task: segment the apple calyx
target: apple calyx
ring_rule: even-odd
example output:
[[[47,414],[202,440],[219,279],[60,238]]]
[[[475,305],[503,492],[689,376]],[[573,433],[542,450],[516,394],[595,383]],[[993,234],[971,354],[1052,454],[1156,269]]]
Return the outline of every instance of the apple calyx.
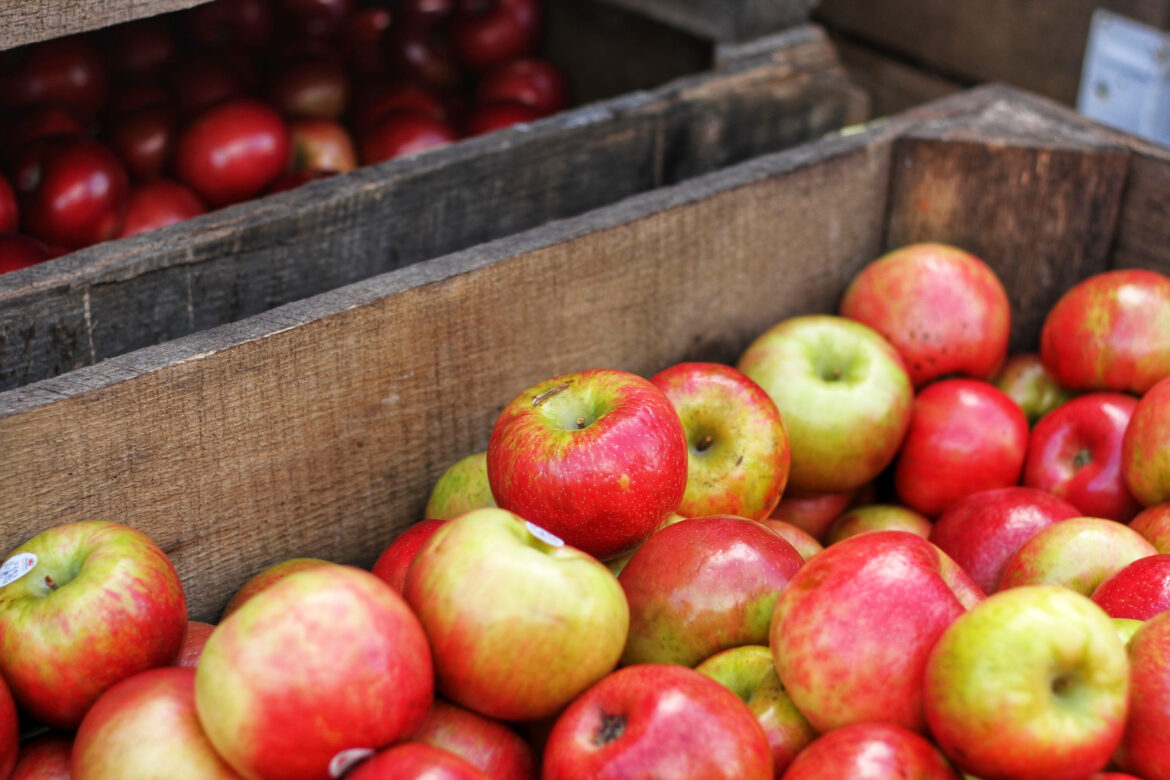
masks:
[[[1092,453],[1087,449],[1081,449],[1075,455],[1072,462],[1074,469],[1078,470],[1092,462]]]
[[[601,747],[616,740],[624,733],[627,721],[624,715],[616,714],[612,715],[603,713],[600,717],[600,726],[594,737],[594,742],[597,747]]]

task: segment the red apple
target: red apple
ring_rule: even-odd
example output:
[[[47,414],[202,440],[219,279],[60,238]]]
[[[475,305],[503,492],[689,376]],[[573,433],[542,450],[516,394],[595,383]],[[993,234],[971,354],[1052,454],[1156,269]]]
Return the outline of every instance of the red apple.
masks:
[[[796,574],[777,600],[770,631],[770,643],[778,675],[798,708],[820,733],[853,723],[872,721],[895,723],[920,732],[925,730],[921,676],[933,643],[956,618],[984,597],[978,588],[950,558],[921,537],[904,531],[877,531],[842,540],[808,561]]]
[[[803,493],[793,490],[787,490],[769,518],[789,523],[804,531],[817,540],[821,540],[834,520],[841,514],[847,510],[854,500],[854,491],[830,493]]]
[[[467,136],[478,136],[504,129],[516,124],[533,122],[540,118],[541,114],[533,107],[518,102],[501,102],[480,105],[473,108],[465,124],[465,132]]]
[[[532,54],[539,45],[542,19],[540,3],[536,0],[459,0],[450,28],[451,43],[460,62],[473,70],[482,71],[505,62]]]
[[[134,78],[147,78],[155,76],[174,62],[178,55],[179,48],[174,35],[164,18],[151,17],[114,25],[103,30],[106,60],[119,76]]]
[[[83,118],[91,119],[97,115],[107,99],[108,89],[108,72],[102,55],[86,37],[74,35],[36,43],[29,47],[17,67],[0,80],[0,104],[5,104],[10,108],[19,108],[48,103],[62,104],[74,110]]]
[[[178,575],[164,552],[144,534],[122,524],[97,521],[84,521],[52,527],[18,547],[7,560],[7,582],[0,590],[0,672],[24,712],[53,728],[74,729],[95,700],[109,687],[140,671],[173,663],[181,647],[187,623],[186,602]]]
[[[361,144],[361,159],[363,166],[447,145],[457,140],[457,134],[446,122],[429,115],[409,110],[396,110],[388,113],[365,134]]]
[[[785,521],[768,518],[759,523],[790,543],[805,561],[825,549],[818,540],[797,526]]]
[[[278,114],[266,105],[250,99],[240,98],[217,104],[196,117],[181,133],[176,150],[175,169],[179,179],[190,187],[213,209],[258,196],[284,169],[288,161],[290,145],[288,127]]]
[[[341,32],[347,19],[354,11],[352,0],[279,0],[279,10],[285,14],[298,34],[311,38],[329,38]]]
[[[627,778],[652,778],[662,780],[772,780],[773,774],[771,749],[766,734],[751,711],[733,692],[698,672],[675,665],[642,665],[627,667],[609,675],[576,699],[557,720],[545,746],[542,780],[623,780]]]
[[[1164,335],[1170,331],[1170,278],[1150,270],[1126,269],[1096,274],[1070,288],[1048,312],[1041,334],[1040,353],[1045,366],[1059,383],[1072,390],[1102,390],[1127,391],[1142,395],[1161,379],[1170,375],[1170,343]]]
[[[915,388],[920,388],[932,380],[948,374],[959,374],[990,381],[1006,358],[1010,328],[1010,306],[1005,290],[992,269],[976,256],[952,246],[926,243],[907,246],[889,253],[869,264],[852,280],[841,301],[839,314],[864,323],[883,335],[900,352]]]
[[[205,212],[203,205],[195,194],[177,182],[159,178],[134,187],[130,191],[124,226],[120,237],[125,237],[152,230],[197,216]]]
[[[0,174],[0,233],[11,233],[17,231],[19,224],[19,216],[17,203],[15,195],[8,181],[4,176]]]
[[[537,111],[540,116],[546,116],[565,109],[569,104],[569,91],[568,82],[563,72],[549,61],[532,58],[526,58],[509,61],[494,68],[483,76],[476,89],[476,103],[483,104],[506,102],[514,102],[528,105]]]
[[[831,545],[850,537],[869,532],[880,530],[900,530],[912,533],[928,539],[933,525],[926,517],[915,511],[902,506],[887,504],[872,504],[847,510],[834,521],[825,535],[826,545]]]
[[[1138,532],[1152,544],[1161,553],[1170,554],[1170,502],[1154,506],[1144,510],[1130,521],[1129,527]]]
[[[437,26],[441,23],[449,21],[455,10],[457,0],[400,0],[394,8],[399,17],[410,23],[424,23]]]
[[[21,744],[17,762],[8,780],[70,780],[70,764],[73,740],[72,736],[53,733],[49,733],[25,740]]]
[[[160,83],[153,81],[141,81],[124,85],[113,94],[106,108],[107,121],[114,122],[126,116],[151,108],[175,108],[175,101],[169,90]]]
[[[1020,405],[1028,420],[1029,425],[1033,425],[1046,414],[1072,398],[1073,393],[1059,385],[1045,368],[1038,353],[1021,353],[1009,357],[993,380],[994,384]]]
[[[1137,532],[1120,523],[1100,518],[1079,517],[1065,520],[1042,529],[1024,544],[1008,562],[997,585],[999,590],[1031,584],[1049,584],[1062,586],[1089,597],[1105,579],[1136,560],[1157,554],[1157,550]]]
[[[357,168],[357,158],[352,139],[346,129],[336,122],[324,119],[298,119],[289,123],[290,137],[292,148],[290,167],[292,171],[323,171],[346,172]]]
[[[1133,496],[1145,507],[1170,502],[1170,376],[1151,387],[1141,399],[1134,410],[1122,441],[1121,467],[1125,482]]]
[[[233,98],[241,98],[245,92],[244,80],[229,63],[206,54],[196,56],[179,65],[171,76],[172,89],[176,108],[183,118],[193,117],[220,103]]]
[[[26,235],[13,233],[2,233],[0,237],[0,273],[4,273],[30,267],[53,257],[54,253],[43,243]]]
[[[817,739],[797,756],[784,776],[785,780],[821,780],[829,778],[849,778],[853,780],[884,780],[896,778],[913,778],[917,780],[959,780],[959,775],[936,747],[922,736],[901,726],[888,723],[858,723],[832,730]]]
[[[1124,735],[1114,758],[1122,768],[1148,780],[1170,780],[1170,762],[1166,761],[1170,753],[1170,665],[1167,661],[1170,656],[1170,614],[1162,614],[1151,619],[1135,633],[1129,645],[1130,675],[1131,681],[1128,714]]]
[[[108,128],[108,139],[111,147],[125,163],[130,176],[140,180],[148,180],[162,174],[169,165],[174,152],[178,131],[175,113],[169,106],[152,106],[116,119]]]
[[[373,6],[366,8],[357,9],[345,20],[341,35],[343,43],[342,48],[349,64],[358,74],[367,75],[380,73],[385,67],[385,57],[383,49],[384,38],[391,25],[392,15],[389,8]]]
[[[462,77],[461,69],[456,61],[448,37],[437,27],[427,23],[406,20],[402,23],[392,24],[388,32],[384,49],[387,61],[393,74],[411,80],[420,81],[430,87],[445,92],[457,87]]]
[[[486,452],[479,452],[465,457],[453,464],[442,474],[433,487],[424,512],[424,518],[441,520],[450,519],[473,509],[496,506],[487,475],[487,459]]]
[[[1111,575],[1100,584],[1092,594],[1092,600],[1102,608],[1112,617],[1145,620],[1170,609],[1170,554],[1157,554],[1138,559]]]
[[[266,190],[266,195],[295,189],[310,182],[328,178],[337,175],[337,171],[304,170],[306,171],[287,171],[278,176]]]
[[[915,397],[912,418],[894,472],[895,489],[902,503],[930,517],[936,517],[967,496],[987,490],[1012,486],[1018,483],[1026,455],[1029,431],[1027,421],[1020,407],[1005,394],[989,383],[966,379],[947,379],[927,386]]]
[[[274,27],[274,15],[269,0],[213,0],[208,3],[194,7],[184,15],[180,24],[189,31],[197,42],[205,46],[229,45],[250,48],[260,48],[268,42]]]
[[[184,641],[174,665],[195,669],[207,640],[215,627],[213,624],[197,621],[188,621],[187,629]]]
[[[955,504],[935,522],[928,539],[959,564],[986,594],[997,590],[1004,567],[1022,546],[1039,531],[1053,524],[1079,515],[1078,510],[1070,504],[1047,493],[1033,488],[1012,487],[976,493]]]
[[[337,121],[347,108],[350,89],[348,76],[340,64],[325,57],[299,57],[282,65],[270,85],[269,94],[271,105],[287,118],[307,118]]]
[[[372,573],[387,583],[397,592],[402,593],[408,569],[418,551],[429,537],[444,524],[444,520],[427,519],[412,525],[396,538],[381,554],[372,568]]]
[[[200,722],[216,751],[245,777],[266,780],[315,780],[329,777],[331,764],[340,753],[356,749],[376,750],[407,737],[423,723],[433,697],[432,663],[426,637],[418,620],[400,596],[370,573],[347,566],[329,565],[294,573],[254,596],[219,624],[208,640],[196,671],[195,702]]]
[[[20,727],[16,705],[7,684],[0,677],[0,777],[8,778],[17,762],[20,745]]]
[[[24,147],[40,138],[56,135],[82,135],[86,133],[85,124],[77,118],[75,111],[63,105],[55,104],[39,104],[24,111],[19,118],[9,122],[0,129],[6,147],[0,155],[0,159],[11,161],[17,158]]]
[[[649,381],[624,371],[602,369],[557,376],[526,389],[504,407],[497,419],[487,448],[488,478],[498,505],[550,531],[568,544],[601,559],[618,556],[645,540],[682,503],[687,477],[687,439],[678,415],[667,397]]]
[[[492,780],[490,776],[455,754],[427,744],[410,742],[391,747],[369,758],[344,775],[349,780]],[[333,777],[341,776],[334,773]]]
[[[436,699],[422,727],[411,737],[411,741],[423,743],[453,753],[471,764],[494,780],[534,780],[537,772],[536,758],[531,747],[509,726],[455,705]]]
[[[77,732],[71,757],[71,776],[77,780],[131,780],[138,778],[166,777],[171,780],[243,780],[215,751],[201,728],[195,706],[195,669],[172,667],[142,672],[122,681],[105,692],[87,713]]]
[[[390,82],[378,82],[366,87],[358,96],[354,110],[353,127],[361,138],[391,112],[405,110],[420,113],[444,122],[449,120],[448,109],[443,97],[434,90],[421,83],[406,81]]]
[[[314,558],[293,558],[282,561],[267,568],[256,574],[240,587],[226,605],[220,618],[221,622],[237,610],[246,602],[257,594],[267,589],[281,580],[297,572],[332,566],[330,562]]]

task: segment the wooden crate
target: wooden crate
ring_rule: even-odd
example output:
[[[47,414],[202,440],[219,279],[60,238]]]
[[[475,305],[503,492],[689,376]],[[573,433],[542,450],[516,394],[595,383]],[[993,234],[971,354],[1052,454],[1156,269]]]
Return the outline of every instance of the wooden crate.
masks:
[[[595,208],[621,198],[814,138],[866,117],[866,98],[847,78],[822,30],[804,25],[745,48],[718,48],[639,17],[586,0],[557,0],[550,15],[549,44],[577,79],[576,90],[588,104],[535,123],[468,140],[414,157],[394,160],[222,210],[152,232],[98,245],[0,278],[0,389],[11,388],[257,313],[402,266]]]
[[[921,239],[952,241],[984,256],[1004,280],[1013,308],[1012,345],[1034,348],[1044,312],[1069,285],[1090,274],[1121,265],[1170,271],[1170,152],[1095,126],[1055,104],[1002,87],[986,87],[846,133],[637,196],[587,214],[388,273],[237,322],[0,394],[0,529],[0,547],[9,549],[47,526],[85,518],[117,519],[145,530],[171,554],[187,586],[193,618],[213,619],[235,588],[261,568],[291,556],[313,556],[368,566],[397,533],[420,517],[433,481],[456,458],[484,448],[498,410],[523,387],[562,372],[612,366],[648,375],[684,358],[732,362],[755,335],[786,316],[834,309],[849,278],[885,249]]]
[[[744,41],[776,32],[782,29],[804,23],[820,0],[604,0],[609,3],[628,9],[708,39],[726,42]]]

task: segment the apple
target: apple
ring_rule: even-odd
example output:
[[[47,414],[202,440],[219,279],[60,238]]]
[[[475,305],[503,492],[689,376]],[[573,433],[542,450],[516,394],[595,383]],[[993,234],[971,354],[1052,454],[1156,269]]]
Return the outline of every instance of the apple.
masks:
[[[197,42],[205,46],[222,45],[231,45],[255,49],[263,47],[270,39],[275,23],[273,10],[269,0],[214,0],[208,3],[194,7],[183,16],[181,23]]]
[[[168,179],[157,178],[151,181],[132,187],[128,198],[126,214],[120,237],[126,237],[170,225],[206,213],[203,204],[191,190],[178,183]]]
[[[297,572],[319,568],[333,566],[330,562],[314,558],[294,558],[282,561],[267,568],[256,574],[241,586],[229,601],[221,615],[221,622],[237,610],[247,601],[258,593],[270,587],[277,582]]]
[[[488,478],[498,506],[513,512],[560,537],[568,544],[601,559],[620,556],[647,538],[682,502],[687,478],[688,444],[681,421],[669,399],[649,381],[622,370],[598,369],[557,376],[527,388],[508,403],[497,418],[487,448]]]
[[[826,545],[831,545],[850,537],[869,532],[880,530],[900,530],[912,533],[927,539],[932,529],[931,521],[920,513],[906,507],[890,504],[872,504],[851,509],[840,515],[829,528],[825,537]]]
[[[443,520],[450,519],[473,509],[496,506],[487,475],[487,455],[485,450],[464,457],[446,469],[433,486],[424,513],[426,519]]]
[[[0,174],[0,234],[15,232],[19,226],[19,215],[18,206],[15,195],[8,181],[4,176]]]
[[[446,521],[429,519],[418,522],[409,527],[385,548],[373,566],[372,573],[387,583],[397,592],[402,593],[404,586],[407,572],[418,551],[426,541]]]
[[[991,593],[998,589],[1000,578],[1008,562],[1031,537],[1048,526],[1081,515],[1076,508],[1048,493],[1033,488],[1011,487],[975,493],[954,505],[936,521],[928,539],[959,564],[985,593]]]
[[[70,780],[70,765],[73,740],[72,736],[56,733],[46,733],[26,740],[21,743],[17,761],[8,780]]]
[[[110,147],[124,162],[131,177],[137,180],[149,180],[162,174],[170,164],[174,152],[177,136],[177,120],[173,109],[166,105],[148,107],[124,115],[112,121],[107,131]]]
[[[360,763],[351,771],[343,776],[348,780],[492,780],[490,776],[459,756],[428,744],[409,742],[388,748]]]
[[[1170,613],[1164,613],[1149,620],[1133,636],[1128,647],[1130,664],[1130,691],[1128,717],[1120,746],[1115,755],[1116,762],[1124,769],[1148,780],[1170,780],[1170,763],[1166,760],[1170,752],[1170,664],[1166,663],[1170,655]]]
[[[815,539],[822,540],[833,521],[855,502],[855,493],[851,491],[832,493],[804,493],[789,489],[785,493],[771,514],[769,519],[788,523],[800,529]]]
[[[408,570],[403,594],[424,626],[433,653],[439,692],[448,699],[486,716],[504,720],[531,720],[554,714],[615,667],[624,647],[629,625],[629,610],[619,582],[603,564],[515,514],[502,509],[484,507],[448,521],[425,542]]]
[[[20,745],[20,725],[16,705],[7,684],[0,677],[0,777],[8,778],[17,762]]]
[[[134,114],[149,108],[175,108],[175,101],[170,93],[162,83],[154,81],[143,81],[126,84],[117,90],[112,96],[105,110],[107,121],[113,123],[129,115]],[[75,132],[84,132],[84,129],[78,126]]]
[[[1069,289],[1048,312],[1040,335],[1040,354],[1046,368],[1059,383],[1072,390],[1101,390],[1128,391],[1141,396],[1161,379],[1170,375],[1170,343],[1164,335],[1170,331],[1170,278],[1153,271],[1137,269],[1107,271],[1091,276]]]
[[[653,376],[650,381],[666,395],[680,416],[688,446],[688,473],[685,493],[677,512],[688,517],[728,514],[759,520],[767,518],[778,503],[787,483],[790,460],[788,441],[779,411],[770,397],[759,385],[734,368],[714,363],[689,362],[677,364]]]
[[[45,724],[58,729],[75,729],[88,709],[110,686],[140,671],[171,664],[179,654],[187,624],[186,600],[175,567],[157,544],[137,530],[115,522],[81,521],[49,528],[15,549],[5,562],[0,593],[0,672],[23,711]]]
[[[698,672],[681,666],[649,664],[627,667],[610,674],[576,699],[558,718],[545,744],[542,780],[623,780],[627,778],[654,778],[658,780],[769,780],[773,779],[772,755],[767,736],[753,712],[729,689]]]
[[[670,663],[693,666],[713,654],[734,646],[767,643],[771,616],[778,596],[804,562],[795,549],[778,535],[750,519],[732,516],[691,518],[659,530],[643,543],[621,572],[619,580],[629,606],[629,631],[621,664]]]
[[[334,171],[304,170],[306,171],[287,171],[278,176],[266,190],[266,194],[283,192],[295,189],[310,182],[328,178],[338,174]]]
[[[740,357],[737,368],[759,384],[772,398],[781,412],[791,448],[790,487],[799,491],[828,493],[852,490],[872,480],[893,460],[911,419],[912,387],[903,365],[894,348],[872,329],[851,320],[825,315],[810,315],[786,319],[759,336]]]
[[[1129,642],[1138,629],[1144,625],[1144,621],[1127,618],[1111,618],[1114,626],[1117,630],[1119,636],[1123,643],[1128,647]]]
[[[73,35],[32,44],[24,52],[18,64],[0,79],[0,104],[12,109],[52,103],[67,106],[84,119],[91,120],[97,115],[107,99],[109,78],[104,59],[90,40],[83,36]]]
[[[378,74],[385,69],[385,57],[383,49],[383,41],[391,25],[392,15],[389,8],[376,6],[365,8],[355,9],[344,22],[341,34],[343,53],[354,71],[363,76]],[[395,16],[399,13],[396,7]]]
[[[290,139],[292,150],[289,166],[292,171],[324,171],[347,172],[357,167],[357,157],[353,142],[348,132],[342,125],[328,119],[297,119],[289,123]]]
[[[243,97],[246,91],[243,77],[234,70],[231,64],[207,54],[193,56],[180,63],[170,75],[171,89],[176,107],[181,117],[186,118],[194,117],[222,102]]]
[[[1039,353],[1018,353],[1008,357],[993,381],[996,386],[1014,400],[1024,412],[1029,424],[1033,425],[1046,414],[1074,397],[1073,393],[1058,384],[1044,366]]]
[[[0,233],[0,274],[33,266],[51,258],[56,255],[43,243],[31,237],[22,234],[12,233]]]
[[[1157,548],[1158,552],[1170,554],[1170,502],[1150,507],[1142,511],[1129,522],[1129,527],[1141,534]]]
[[[1170,376],[1151,387],[1137,404],[1122,442],[1122,472],[1125,482],[1133,496],[1143,505],[1148,507],[1170,501]]]
[[[354,11],[352,0],[279,0],[280,11],[287,14],[297,34],[314,39],[319,38],[327,39],[340,33],[347,19]]]
[[[213,624],[197,621],[188,621],[188,622],[184,641],[174,665],[195,669],[207,640],[215,627]]]
[[[1068,519],[1042,529],[1025,542],[1005,566],[998,585],[999,590],[1031,584],[1049,584],[1062,586],[1089,597],[1105,579],[1136,560],[1157,554],[1157,550],[1137,532],[1118,522],[1099,518],[1078,517]]]
[[[936,243],[918,243],[892,251],[867,265],[849,284],[840,304],[839,313],[873,328],[892,344],[902,357],[915,389],[945,375],[956,374],[990,381],[1006,358],[1010,331],[1010,306],[1005,289],[991,268],[978,257],[955,247]]]
[[[464,125],[465,136],[478,136],[504,129],[513,125],[533,122],[541,118],[540,112],[531,106],[516,102],[498,102],[474,106]]]
[[[302,56],[286,62],[280,67],[269,87],[269,103],[288,119],[304,118],[337,121],[342,115],[348,106],[350,89],[349,79],[344,68],[338,63],[326,57],[318,56]]]
[[[243,780],[216,752],[200,726],[195,707],[195,669],[170,667],[141,672],[120,682],[105,692],[85,715],[75,737],[71,759],[71,776],[76,780],[129,780],[165,777],[169,780]]]
[[[392,111],[405,110],[417,112],[445,122],[450,120],[447,104],[440,93],[424,84],[412,81],[383,82],[379,81],[369,85],[360,91],[355,102],[353,126],[359,136],[364,137],[367,132]]]
[[[1112,617],[1145,620],[1170,609],[1170,554],[1155,554],[1138,559],[1106,578],[1092,594],[1091,599]]]
[[[551,62],[534,58],[522,58],[506,62],[485,73],[476,88],[475,97],[477,103],[481,105],[503,102],[514,102],[528,105],[537,111],[540,116],[546,116],[562,110],[569,105],[569,86],[565,74]]]
[[[397,23],[391,25],[386,35],[384,50],[391,72],[401,77],[414,81],[419,81],[434,89],[446,92],[458,87],[463,76],[448,37],[442,30],[433,24],[400,19]]]
[[[639,545],[631,550],[615,558],[610,558],[605,561],[607,568],[617,577],[619,577],[625,566],[641,546]],[[689,519],[676,512],[668,516],[658,528],[655,532],[669,526],[687,519]]]
[[[434,697],[431,655],[422,626],[401,597],[368,571],[332,564],[293,573],[252,597],[220,623],[207,642],[195,674],[195,702],[200,722],[217,752],[243,776],[265,780],[328,779],[330,766],[340,752],[358,749],[376,750],[407,737],[422,725]]]
[[[540,0],[458,0],[450,28],[450,37],[453,50],[461,63],[474,71],[484,71],[506,62],[532,54],[539,45],[542,20]]]
[[[807,720],[800,712],[785,691],[776,673],[769,648],[762,645],[746,645],[726,650],[711,656],[696,667],[696,671],[709,677],[723,685],[737,695],[755,716],[765,733],[772,751],[774,775],[779,778],[792,761],[817,735]]]
[[[931,651],[924,675],[925,707],[931,734],[946,754],[965,771],[980,777],[1041,777],[1051,780],[1080,780],[1104,768],[1121,737],[1126,718],[1129,672],[1126,651],[1106,614],[1085,596],[1055,585],[1030,585],[1002,591],[971,608],[944,632]]]
[[[395,158],[414,154],[447,145],[457,140],[457,135],[452,127],[446,122],[430,115],[411,110],[394,110],[387,114],[366,132],[362,141],[360,154],[362,165],[368,165]]]
[[[104,55],[112,70],[120,76],[136,79],[152,77],[174,63],[180,50],[175,37],[166,21],[157,17],[151,17],[118,24],[104,29]]]
[[[888,778],[913,778],[917,780],[959,780],[959,775],[940,751],[924,737],[899,725],[887,723],[857,723],[835,729],[819,737],[795,758],[784,776],[784,780],[821,780],[825,778],[852,778],[856,780],[884,780]]]
[[[1125,484],[1121,467],[1123,438],[1137,403],[1133,397],[1119,393],[1090,393],[1069,401],[1053,410],[1037,423],[1030,434],[1021,484],[1047,491],[1071,503],[1085,516],[1105,518],[1124,523],[1133,518],[1141,508]]]
[[[1013,486],[1018,483],[1026,455],[1029,431],[1027,421],[1020,407],[1005,394],[989,383],[970,379],[947,379],[933,383],[920,391],[914,401],[913,416],[894,470],[894,488],[901,503],[930,517],[936,517],[967,496],[986,490]]]
[[[824,549],[818,540],[797,526],[782,520],[767,518],[759,523],[780,536],[792,545],[805,561]]]
[[[795,704],[819,733],[860,721],[891,722],[922,733],[927,725],[923,711],[922,673],[933,642],[960,615],[983,598],[983,594],[958,565],[925,539],[904,531],[876,531],[842,540],[811,559],[798,571],[778,598],[770,627],[770,643],[778,675]]]
[[[537,761],[532,749],[513,729],[502,723],[436,698],[423,725],[410,739],[414,742],[424,743],[457,755],[495,780],[534,780],[537,772]]]

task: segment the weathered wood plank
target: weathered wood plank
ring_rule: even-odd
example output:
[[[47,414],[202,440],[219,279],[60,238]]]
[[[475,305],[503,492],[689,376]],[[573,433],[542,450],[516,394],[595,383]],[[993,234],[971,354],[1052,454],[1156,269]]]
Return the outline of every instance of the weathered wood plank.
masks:
[[[832,40],[842,63],[853,82],[869,96],[872,116],[894,115],[915,106],[953,94],[969,86],[886,55],[872,48],[836,35]]]
[[[132,20],[195,6],[209,0],[4,0],[0,5],[0,51],[25,44],[76,33],[93,30]]]
[[[720,41],[739,41],[757,37],[805,22],[819,0],[604,0],[610,3],[623,7],[703,37]]]

